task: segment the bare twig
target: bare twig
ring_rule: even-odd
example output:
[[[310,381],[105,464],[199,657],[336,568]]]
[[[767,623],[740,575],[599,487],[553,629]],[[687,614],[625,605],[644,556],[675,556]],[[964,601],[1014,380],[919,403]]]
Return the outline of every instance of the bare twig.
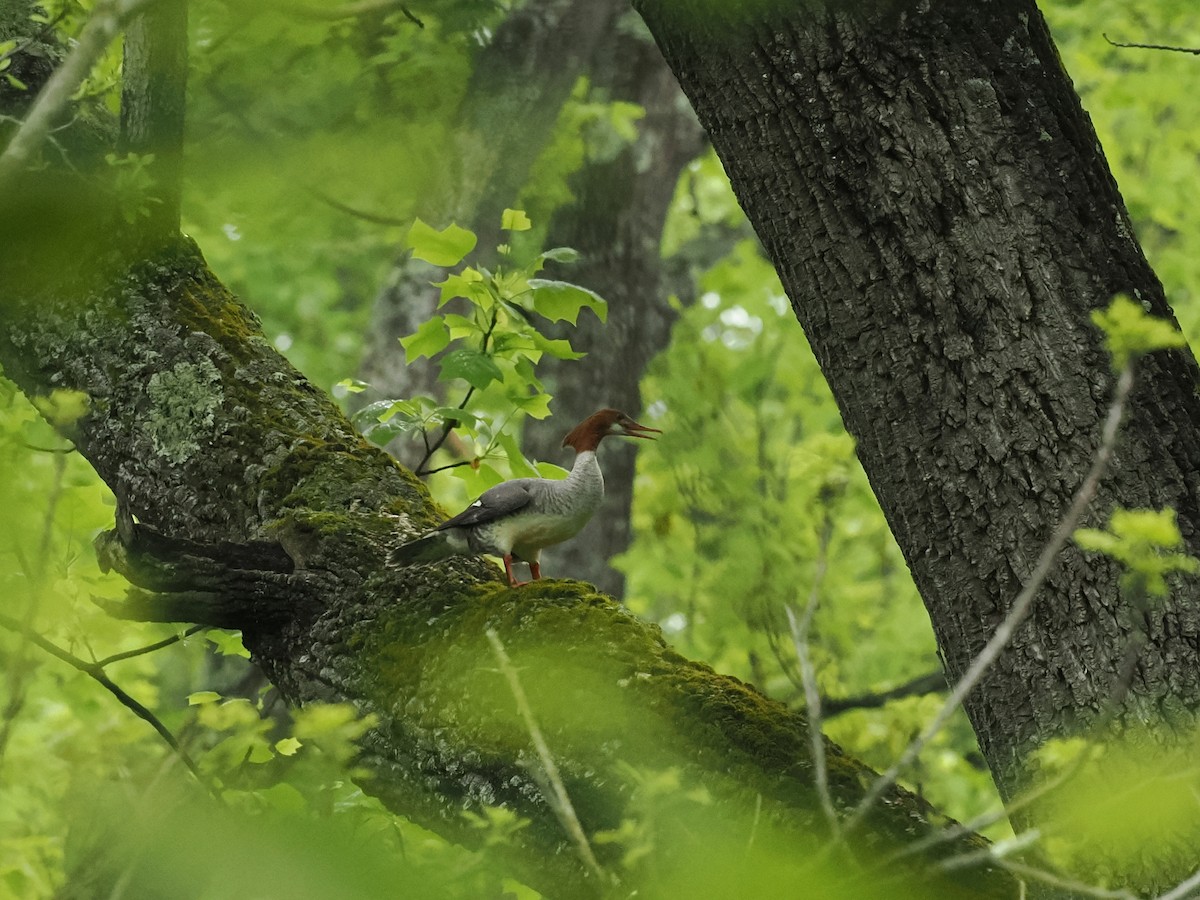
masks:
[[[1071,893],[1110,900],[1139,900],[1138,896],[1126,890],[1110,890],[1058,875],[1048,871],[1007,859],[992,857],[989,861],[1022,878],[1038,881]]]
[[[181,634],[173,635],[155,643],[131,650],[117,653],[93,663],[98,668],[104,668],[113,663],[148,654],[172,645],[194,634],[207,629],[210,626],[202,625],[196,625],[187,629]]]
[[[578,852],[585,864],[600,880],[602,884],[610,884],[613,880],[600,865],[593,852],[574,809],[557,767],[535,718],[516,671],[495,629],[488,628],[485,633],[496,657],[500,670],[509,682],[510,689],[516,701],[518,712],[525,724],[552,791],[551,805],[560,822],[574,842]]]
[[[829,790],[825,744],[822,733],[821,702],[808,644],[809,630],[819,603],[820,589],[827,569],[829,544],[831,539],[833,522],[826,505],[818,543],[813,578],[808,599],[802,616],[798,619],[790,604],[785,608],[800,668],[807,711],[807,720],[814,774],[819,799],[833,835],[836,839],[840,834],[840,824]]]
[[[1114,47],[1158,50],[1178,52],[1194,55],[1200,55],[1200,48],[1193,48],[1165,45],[1160,45],[1136,43],[1125,43],[1113,41],[1106,33],[1102,35],[1107,42]]]
[[[1038,592],[1050,573],[1058,555],[1078,525],[1098,488],[1114,449],[1133,381],[1133,367],[1127,364],[1119,375],[1115,392],[1104,422],[1100,443],[1089,470],[1074,497],[1070,506],[1042,551],[1033,570],[1006,617],[974,660],[933,719],[909,745],[894,764],[873,783],[845,825],[844,834],[861,823],[872,806],[898,778],[900,773],[912,763],[932,738],[940,732],[962,702],[1004,650],[1027,615]]]
[[[822,699],[822,715],[827,719],[840,714],[861,709],[875,709],[881,707],[894,700],[915,696],[944,692],[947,688],[944,671],[936,670],[914,678],[893,688],[886,690],[843,697],[826,697]]]
[[[53,123],[69,102],[94,65],[131,17],[144,10],[157,0],[99,0],[70,53],[51,75],[33,103],[27,115],[0,157],[0,197],[10,190],[12,181],[28,163],[52,129]]]
[[[1192,891],[1200,887],[1200,870],[1197,870],[1193,875],[1181,882],[1169,891],[1158,896],[1153,900],[1182,900],[1190,895]]]

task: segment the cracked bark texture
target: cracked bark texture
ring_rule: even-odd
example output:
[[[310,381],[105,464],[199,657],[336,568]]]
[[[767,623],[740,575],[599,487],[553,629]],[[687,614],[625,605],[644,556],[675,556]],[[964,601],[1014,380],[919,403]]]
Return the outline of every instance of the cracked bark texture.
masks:
[[[738,195],[781,278],[858,446],[860,458],[927,605],[948,675],[960,677],[1015,597],[1090,464],[1115,379],[1089,314],[1125,291],[1155,315],[1174,319],[1139,245],[1100,146],[1033,0],[843,4],[746,4],[753,16],[713,3],[635,0],[710,136]],[[1023,784],[1025,755],[1048,739],[1082,731],[1109,707],[1123,657],[1143,626],[1141,615],[1121,603],[1117,566],[1071,547],[1063,552],[1027,623],[965,705],[1002,795],[1010,798]],[[1132,408],[1109,472],[1085,524],[1101,525],[1114,506],[1175,508],[1188,553],[1200,555],[1200,374],[1190,351],[1156,353],[1139,364]],[[1171,598],[1146,616],[1148,634],[1130,690],[1116,710],[1118,726],[1190,729],[1200,697],[1200,580],[1178,578]]]

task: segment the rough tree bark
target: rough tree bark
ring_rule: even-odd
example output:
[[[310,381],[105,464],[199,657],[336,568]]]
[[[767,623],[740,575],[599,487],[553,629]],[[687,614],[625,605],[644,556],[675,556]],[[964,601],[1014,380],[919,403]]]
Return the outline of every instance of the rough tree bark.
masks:
[[[676,769],[686,785],[703,785],[712,799],[668,813],[666,800],[656,809],[656,873],[640,884],[649,896],[706,876],[809,884],[834,872],[841,880],[828,896],[890,896],[912,876],[921,896],[1014,897],[1013,882],[992,868],[912,873],[929,858],[868,871],[813,852],[827,832],[815,791],[804,722],[751,688],[670,652],[657,631],[578,583],[555,581],[511,591],[486,562],[468,559],[402,571],[384,568],[388,548],[432,525],[437,514],[420,482],[358,437],[331,402],[274,352],[252,315],[214,279],[194,246],[180,237],[145,260],[122,255],[120,215],[84,195],[90,185],[83,172],[67,184],[81,195],[68,247],[55,247],[55,267],[42,267],[46,230],[15,228],[41,210],[48,181],[34,177],[2,202],[7,251],[0,258],[0,365],[30,398],[67,388],[87,393],[90,410],[66,432],[118,497],[118,527],[97,540],[99,558],[137,584],[119,613],[130,617],[240,627],[255,659],[291,704],[347,700],[378,719],[361,744],[368,788],[396,810],[450,838],[471,845],[482,837],[461,813],[500,803],[532,823],[504,845],[514,872],[553,897],[599,895],[604,880],[582,862],[555,813],[524,725],[484,637],[493,628],[509,649],[587,835],[617,827],[638,808],[640,773]],[[902,791],[891,791],[850,845],[867,865],[938,823],[929,809]],[[831,791],[840,810],[857,802],[870,773],[829,746]],[[615,872],[622,847],[596,846],[602,865]],[[978,846],[970,839],[947,843],[938,853],[955,854]]]
[[[148,241],[178,232],[180,223],[188,51],[188,0],[158,0],[132,20],[126,31],[123,57],[120,152],[153,156],[153,161],[147,170],[155,182],[139,228]]]
[[[1155,314],[1173,320],[1159,283],[1142,255],[1106,161],[1033,0],[846,4],[718,4],[635,0],[714,142],[744,208],[771,256],[858,445],[858,453],[928,607],[948,673],[957,679],[1002,618],[1088,469],[1114,385],[1110,364],[1088,315],[1125,291]],[[1049,738],[1079,732],[1109,709],[1122,660],[1143,627],[1141,615],[1121,603],[1117,566],[1070,548],[1064,552],[1017,639],[965,705],[1002,794],[1011,798],[1025,783],[1025,755]],[[1103,523],[1114,506],[1175,508],[1189,554],[1200,555],[1200,396],[1191,352],[1156,353],[1139,366],[1131,413],[1088,524]],[[1118,725],[1190,729],[1200,697],[1200,579],[1178,580],[1172,598],[1146,616],[1147,643],[1116,713]]]

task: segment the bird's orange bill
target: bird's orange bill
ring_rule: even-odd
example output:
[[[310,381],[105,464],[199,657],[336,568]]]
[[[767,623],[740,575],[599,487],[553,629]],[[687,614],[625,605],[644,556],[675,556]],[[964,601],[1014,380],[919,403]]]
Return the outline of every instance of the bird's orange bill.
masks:
[[[639,424],[631,420],[623,425],[623,432],[624,436],[654,440],[653,435],[646,432],[652,432],[656,434],[661,434],[662,430]]]

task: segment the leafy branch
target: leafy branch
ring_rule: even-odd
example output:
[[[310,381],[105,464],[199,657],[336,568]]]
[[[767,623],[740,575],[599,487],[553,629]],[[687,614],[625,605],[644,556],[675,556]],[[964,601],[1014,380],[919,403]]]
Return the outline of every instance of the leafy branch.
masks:
[[[452,469],[464,479],[482,482],[471,486],[482,489],[501,481],[501,475],[483,461],[502,450],[514,475],[548,474],[523,456],[514,438],[503,430],[518,415],[548,417],[550,397],[535,370],[544,355],[566,360],[581,358],[566,339],[549,339],[535,324],[535,316],[547,322],[567,321],[574,325],[585,307],[604,321],[607,303],[592,291],[571,283],[537,277],[547,262],[572,263],[580,257],[576,251],[562,247],[543,251],[523,265],[512,260],[512,248],[507,243],[499,248],[504,263],[493,270],[465,265],[434,285],[440,289],[439,311],[453,300],[463,312],[439,312],[400,340],[409,364],[425,356],[438,366],[438,380],[460,386],[458,402],[443,403],[428,395],[376,401],[355,412],[354,422],[367,438],[382,446],[400,434],[419,434],[425,450],[414,471],[421,476]],[[416,219],[406,238],[415,257],[445,268],[459,267],[478,240],[472,232],[453,224],[438,230]],[[433,466],[434,458],[455,432],[461,434],[477,451],[455,461]],[[533,225],[522,211],[509,209],[502,214],[502,230],[512,233],[529,230]],[[368,386],[347,381],[340,386],[359,391]],[[500,416],[505,424],[495,428],[490,422]]]
[[[105,667],[113,662],[153,652],[178,641],[179,637],[164,640],[151,645],[111,656],[98,662],[88,662],[64,650],[31,628],[0,612],[0,627],[20,635],[45,652],[83,673],[106,689],[123,705],[153,728],[195,778],[208,789],[215,799],[221,799],[216,790],[172,733],[155,714],[125,691],[106,674]],[[194,633],[199,628],[193,628],[188,633]]]

